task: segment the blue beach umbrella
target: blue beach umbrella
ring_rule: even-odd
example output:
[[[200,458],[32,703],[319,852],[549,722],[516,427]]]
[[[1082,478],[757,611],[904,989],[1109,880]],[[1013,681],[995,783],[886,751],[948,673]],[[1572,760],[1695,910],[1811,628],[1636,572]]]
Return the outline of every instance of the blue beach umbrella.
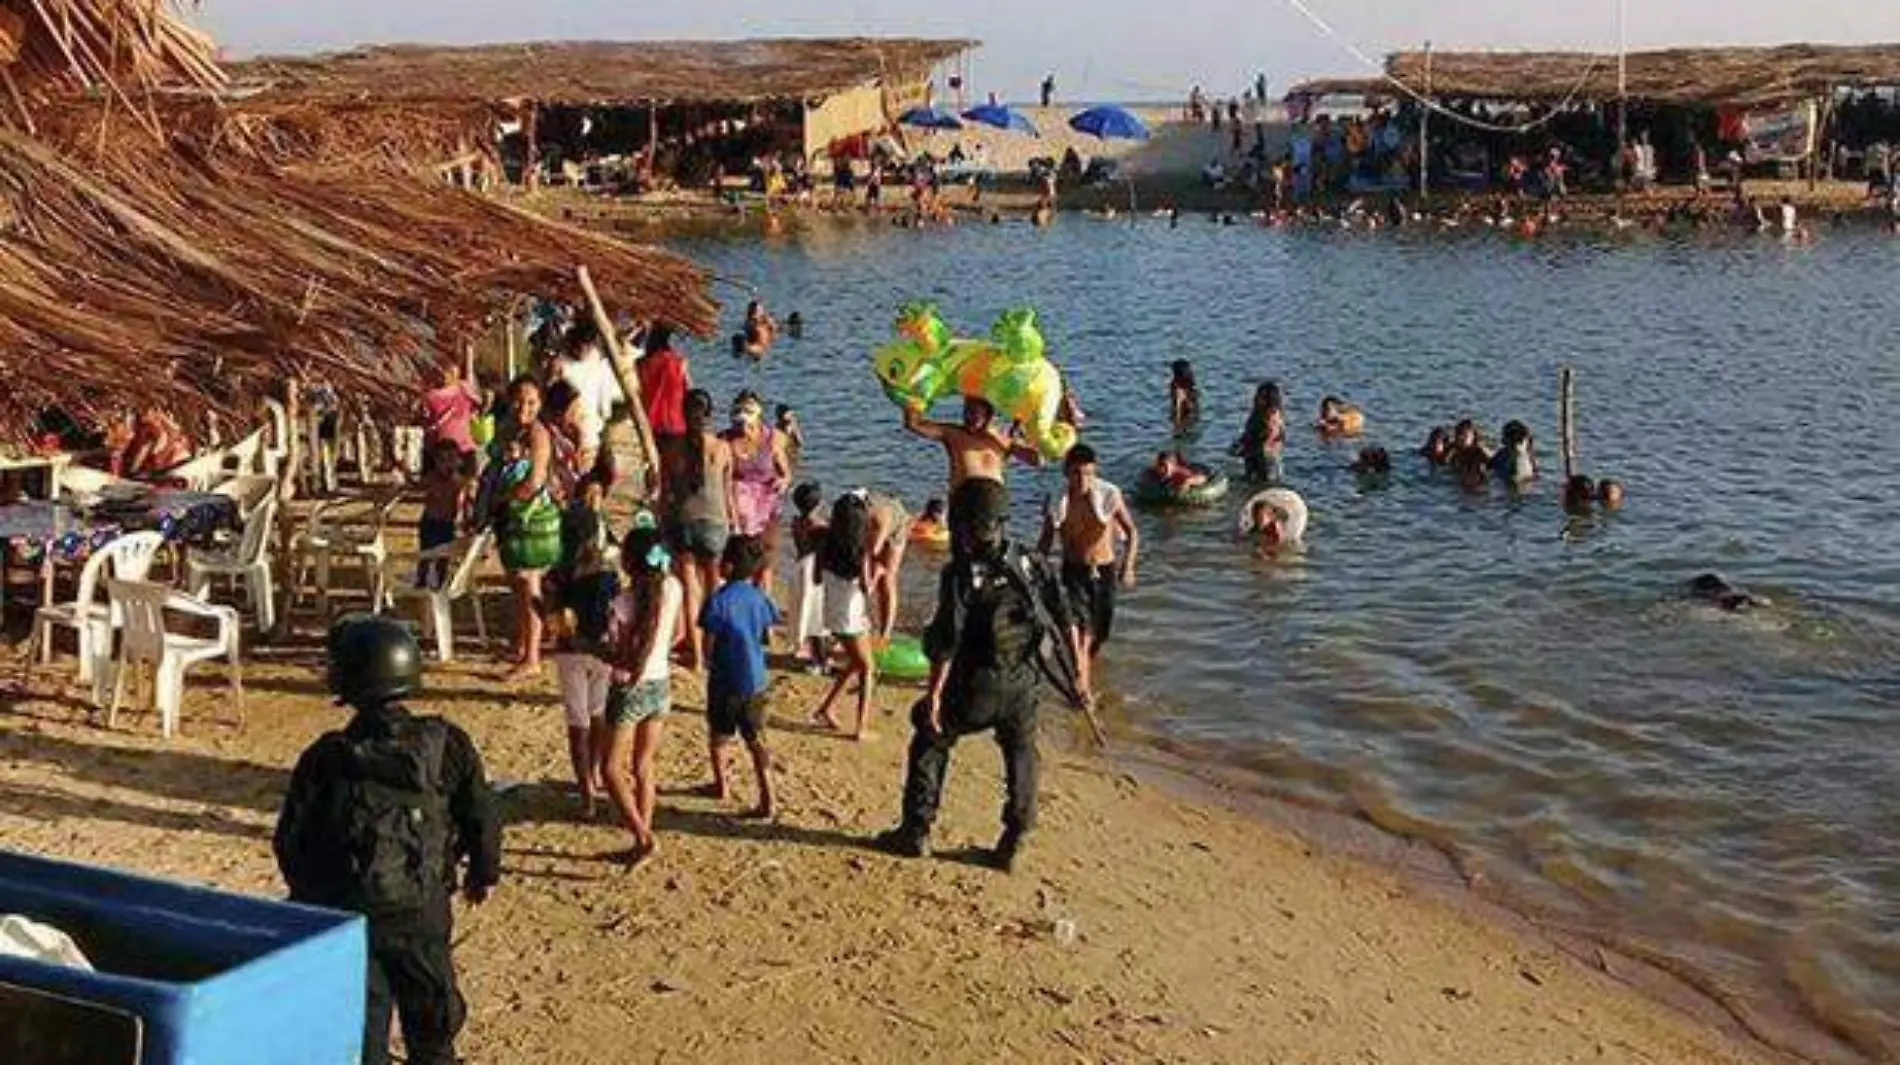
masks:
[[[1123,108],[1114,106],[1098,106],[1078,113],[1069,120],[1070,127],[1079,132],[1104,140],[1122,140],[1147,141],[1150,135],[1148,129],[1135,115]]]
[[[1040,133],[1032,122],[1026,117],[1004,105],[991,103],[983,105],[964,112],[961,117],[967,121],[989,126],[1000,130],[1018,132],[1033,137],[1040,137]]]
[[[962,122],[955,114],[943,109],[934,107],[916,107],[905,111],[898,118],[898,124],[930,130],[960,130],[964,128]]]

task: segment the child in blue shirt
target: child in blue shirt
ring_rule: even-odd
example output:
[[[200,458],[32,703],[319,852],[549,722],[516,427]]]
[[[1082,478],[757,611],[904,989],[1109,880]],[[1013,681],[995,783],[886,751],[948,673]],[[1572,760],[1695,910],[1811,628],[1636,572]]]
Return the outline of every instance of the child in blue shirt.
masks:
[[[769,680],[765,656],[770,629],[781,621],[778,609],[752,581],[764,564],[764,547],[758,538],[733,537],[725,551],[726,584],[707,601],[697,622],[706,634],[708,650],[707,704],[709,755],[714,779],[709,791],[723,802],[731,795],[723,754],[734,738],[744,738],[758,782],[758,804],[748,816],[770,820],[776,809],[769,774],[771,755],[764,741]]]

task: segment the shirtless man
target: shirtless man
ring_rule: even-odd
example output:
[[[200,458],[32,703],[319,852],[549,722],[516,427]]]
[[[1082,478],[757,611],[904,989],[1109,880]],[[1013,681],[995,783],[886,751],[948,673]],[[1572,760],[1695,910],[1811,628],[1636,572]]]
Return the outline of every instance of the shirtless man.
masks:
[[[982,398],[965,398],[962,424],[955,425],[927,420],[921,410],[905,407],[904,427],[917,436],[940,444],[948,455],[950,463],[949,497],[967,480],[982,479],[1003,483],[1006,463],[1012,457],[1032,466],[1042,466],[1042,457],[1037,450],[996,431],[994,407]]]
[[[1074,619],[1068,636],[1078,665],[1079,686],[1084,697],[1093,701],[1093,662],[1112,632],[1116,587],[1134,588],[1140,539],[1120,489],[1100,477],[1096,454],[1090,446],[1078,443],[1065,458],[1066,489],[1049,511],[1039,547],[1046,555],[1059,537],[1063,548],[1062,583],[1070,601],[1070,616]],[[1116,539],[1126,542],[1126,550],[1118,564],[1116,558]]]

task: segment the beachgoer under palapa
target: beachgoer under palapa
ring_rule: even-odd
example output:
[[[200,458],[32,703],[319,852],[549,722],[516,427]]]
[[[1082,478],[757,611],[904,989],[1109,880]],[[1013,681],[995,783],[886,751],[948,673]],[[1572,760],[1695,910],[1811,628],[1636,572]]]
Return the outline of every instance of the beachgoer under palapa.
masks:
[[[1085,699],[1094,701],[1093,664],[1112,634],[1117,589],[1135,587],[1140,538],[1120,488],[1100,477],[1097,455],[1089,445],[1077,444],[1065,458],[1066,487],[1049,508],[1038,550],[1048,556],[1059,537],[1062,548],[1061,580],[1069,602],[1071,647],[1078,668],[1078,688]],[[1118,563],[1117,539],[1126,545]]]
[[[950,500],[953,558],[941,575],[938,608],[923,640],[931,665],[926,696],[914,706],[901,823],[875,841],[882,849],[905,857],[926,855],[952,750],[963,736],[992,730],[1003,755],[1007,793],[1002,834],[989,859],[995,868],[1012,872],[1025,837],[1035,827],[1039,769],[1036,745],[1039,691],[1045,681],[1074,706],[1085,707],[1067,634],[1070,625],[1060,584],[1044,563],[1006,539],[1009,490],[998,481],[967,480]]]
[[[452,905],[457,870],[466,862],[461,891],[470,905],[483,903],[500,880],[502,827],[477,749],[463,729],[439,717],[415,717],[400,703],[421,685],[421,651],[406,626],[386,618],[351,614],[332,625],[328,637],[328,689],[355,713],[345,729],[325,733],[296,763],[275,830],[272,847],[293,902],[362,914],[368,921],[368,976],[362,1061],[367,1065],[388,1065],[392,1013],[400,1017],[408,1061],[417,1065],[454,1065],[454,1040],[467,1018],[466,1004],[458,989],[451,955]]]

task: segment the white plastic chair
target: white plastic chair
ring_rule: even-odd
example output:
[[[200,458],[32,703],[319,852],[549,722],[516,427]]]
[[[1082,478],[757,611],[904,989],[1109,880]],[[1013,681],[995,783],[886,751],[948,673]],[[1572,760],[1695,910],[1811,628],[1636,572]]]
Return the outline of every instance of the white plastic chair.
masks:
[[[159,475],[159,480],[180,481],[188,491],[208,491],[212,483],[223,478],[224,460],[225,453],[221,451],[212,451],[200,455]]]
[[[264,404],[269,418],[269,434],[258,458],[259,473],[275,478],[281,476],[290,451],[291,429],[288,411],[284,404],[273,399],[266,399]]]
[[[493,543],[493,533],[485,531],[407,558],[391,559],[385,566],[385,586],[396,589],[393,599],[422,603],[421,617],[425,638],[434,635],[439,660],[444,663],[453,662],[453,605],[460,600],[469,600],[478,638],[486,643],[488,637],[482,599],[483,593],[475,574]],[[423,562],[445,561],[451,565],[447,578],[439,588],[432,588],[415,584],[416,572]],[[397,572],[398,566],[410,568],[406,579]]]
[[[360,566],[366,577],[373,612],[382,610],[389,602],[385,564],[389,557],[387,533],[394,512],[403,499],[398,491],[375,503],[370,522],[362,525],[332,520],[332,516],[342,505],[334,501],[321,502],[312,510],[304,529],[294,543],[295,571],[291,593],[292,607],[301,600],[305,581],[314,574],[314,589],[321,611],[327,615],[330,611],[334,572],[339,564]]]
[[[214,577],[227,577],[234,583],[242,582],[250,594],[253,610],[260,631],[269,632],[275,625],[274,589],[269,549],[278,506],[276,498],[269,498],[246,516],[242,535],[235,547],[221,550],[190,550],[186,560],[186,584],[192,595],[201,598],[208,594]]]
[[[260,463],[265,443],[265,429],[259,428],[224,451],[219,472],[226,477],[239,477],[254,474]]]
[[[260,474],[247,474],[229,478],[218,485],[212,490],[214,494],[225,496],[233,500],[239,514],[253,513],[257,507],[274,495],[277,489],[277,483],[274,477]]]
[[[36,610],[28,650],[36,648],[41,666],[52,662],[54,629],[71,628],[77,633],[78,681],[82,684],[93,683],[98,673],[97,662],[110,656],[113,633],[122,622],[109,601],[100,601],[100,581],[109,567],[111,577],[123,581],[145,581],[155,556],[165,542],[158,532],[142,532],[125,535],[95,550],[81,569],[73,602],[47,605]]]
[[[191,665],[222,658],[228,662],[231,690],[238,714],[239,728],[243,727],[243,694],[239,643],[240,621],[234,608],[211,605],[160,584],[107,580],[111,601],[124,619],[111,699],[107,713],[107,728],[116,728],[117,712],[124,698],[127,676],[138,667],[151,667],[152,703],[160,717],[162,735],[169,739],[177,729],[186,672]],[[210,638],[167,632],[165,618],[167,611],[217,623],[217,636]]]

